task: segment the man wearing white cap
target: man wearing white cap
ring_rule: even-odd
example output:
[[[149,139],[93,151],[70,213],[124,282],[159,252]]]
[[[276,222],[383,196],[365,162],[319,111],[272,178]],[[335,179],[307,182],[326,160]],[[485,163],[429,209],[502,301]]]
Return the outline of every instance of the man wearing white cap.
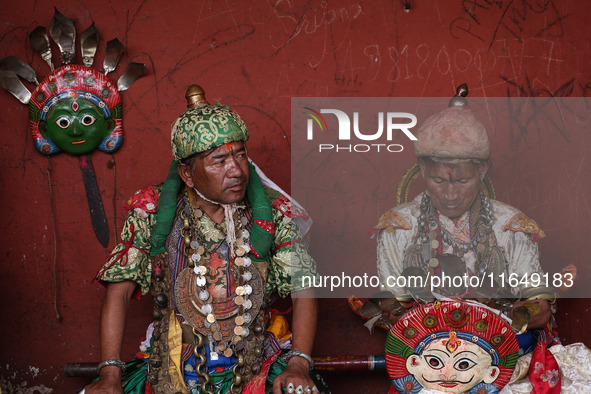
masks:
[[[591,352],[584,344],[561,345],[551,324],[554,293],[551,288],[531,286],[533,281],[521,280],[508,285],[507,277],[531,279],[533,275],[544,275],[539,263],[538,242],[545,235],[535,222],[517,209],[488,197],[480,188],[489,168],[490,149],[485,127],[475,117],[464,98],[467,88],[459,87],[457,96],[450,100],[450,107],[428,118],[418,131],[414,150],[427,189],[413,200],[395,207],[383,215],[378,224],[377,268],[382,290],[390,291],[407,310],[438,298],[490,298],[514,320],[512,326],[518,334],[520,356],[509,384],[500,393],[511,394],[536,392],[553,393],[571,393],[588,392],[591,378]],[[464,282],[458,287],[459,281],[432,289],[409,284],[405,287],[398,286],[395,279],[412,275],[435,278],[431,283],[438,283],[445,276],[473,278],[484,278],[490,288],[474,288],[473,284]],[[504,290],[499,285],[503,275],[505,279]]]
[[[486,130],[467,105],[466,99],[458,95],[451,100],[450,107],[429,117],[418,130],[415,150],[421,174],[426,184],[426,190],[411,201],[394,208],[383,215],[378,225],[378,273],[381,279],[382,290],[390,290],[400,301],[407,302],[412,298],[411,290],[397,286],[395,279],[410,272],[421,272],[432,277],[456,276],[486,278],[487,284],[494,280],[496,286],[504,275],[506,291],[494,293],[490,298],[512,296],[517,299],[552,298],[553,292],[543,287],[529,287],[521,283],[509,289],[506,280],[509,274],[515,274],[519,278],[531,278],[532,274],[543,274],[539,261],[537,241],[545,235],[535,222],[517,209],[488,197],[480,188],[489,168],[490,149]],[[544,328],[551,317],[550,304],[544,299],[535,300],[540,310],[529,319],[529,328]],[[460,287],[452,289],[452,294],[469,296],[474,289],[464,280]],[[516,307],[524,302],[517,301]],[[441,292],[436,287],[433,292]],[[435,280],[430,283],[443,283]]]

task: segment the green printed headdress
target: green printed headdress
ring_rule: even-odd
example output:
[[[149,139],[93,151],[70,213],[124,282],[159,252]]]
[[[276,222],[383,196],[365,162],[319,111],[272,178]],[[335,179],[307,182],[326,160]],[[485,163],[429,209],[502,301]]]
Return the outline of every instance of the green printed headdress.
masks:
[[[177,120],[173,126],[171,136],[174,160],[171,165],[169,174],[163,186],[158,205],[157,219],[153,230],[151,256],[165,252],[165,241],[173,225],[178,193],[182,189],[183,183],[177,171],[177,162],[192,155],[227,143],[248,140],[248,130],[242,118],[236,113],[224,106],[207,104],[203,89],[197,85],[192,85],[188,88],[185,96],[189,107]],[[250,171],[250,179],[247,188],[247,196],[252,206],[255,223],[251,230],[251,245],[258,255],[250,258],[259,261],[268,259],[273,242],[273,234],[261,227],[257,222],[273,222],[271,206],[266,197],[262,182],[253,166],[249,163]]]
[[[179,117],[172,128],[171,139],[173,156],[177,161],[188,157],[196,153],[203,152],[215,147],[231,142],[243,141],[246,142],[249,136],[247,127],[241,117],[236,113],[225,106],[217,105],[204,104],[190,108]],[[190,99],[190,89],[202,89],[195,84],[187,91],[187,98]]]

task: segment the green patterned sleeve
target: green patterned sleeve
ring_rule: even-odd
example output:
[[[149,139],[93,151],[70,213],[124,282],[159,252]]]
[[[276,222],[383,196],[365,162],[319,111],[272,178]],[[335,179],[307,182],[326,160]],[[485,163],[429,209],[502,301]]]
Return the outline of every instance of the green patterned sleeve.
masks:
[[[313,278],[317,276],[316,264],[313,258],[309,255],[302,239],[302,235],[294,220],[283,214],[278,209],[273,209],[273,217],[275,225],[275,231],[274,248],[268,269],[267,288],[267,293],[277,290],[281,297],[287,297],[293,292],[310,288],[313,282]]]
[[[155,213],[148,213],[139,209],[131,209],[125,222],[121,235],[122,242],[115,247],[111,255],[98,272],[96,279],[107,282],[118,282],[129,280],[137,283],[141,290],[141,294],[144,295],[149,292],[150,286],[151,274],[150,243],[151,229],[155,221]]]

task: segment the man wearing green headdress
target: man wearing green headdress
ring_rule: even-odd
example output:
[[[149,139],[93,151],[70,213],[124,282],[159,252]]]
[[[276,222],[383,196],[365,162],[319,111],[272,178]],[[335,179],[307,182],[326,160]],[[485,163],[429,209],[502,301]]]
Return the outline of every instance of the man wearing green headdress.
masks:
[[[316,329],[317,305],[311,290],[302,287],[302,276],[317,275],[314,260],[309,256],[301,237],[309,227],[309,217],[298,204],[276,188],[248,158],[245,144],[248,139],[247,127],[239,115],[223,106],[206,104],[200,90],[201,99],[194,101],[175,123],[172,130],[172,150],[174,159],[166,183],[139,190],[128,202],[129,215],[123,229],[122,240],[96,277],[109,285],[101,316],[101,350],[100,379],[86,388],[86,393],[152,392],[157,393],[221,393],[232,392],[255,393],[297,393],[328,392],[318,375],[312,372],[313,362],[310,356]],[[129,299],[146,294],[150,289],[154,297],[153,322],[141,347],[147,360],[124,364],[120,353]],[[292,296],[293,308],[292,336],[286,330],[283,317],[268,313],[273,294]],[[283,350],[291,343],[291,351]]]

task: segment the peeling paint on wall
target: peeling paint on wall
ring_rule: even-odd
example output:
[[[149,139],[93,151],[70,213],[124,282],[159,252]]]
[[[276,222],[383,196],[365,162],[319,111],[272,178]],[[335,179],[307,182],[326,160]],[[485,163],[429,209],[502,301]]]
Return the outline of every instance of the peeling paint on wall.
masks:
[[[9,364],[5,364],[5,370],[0,366],[0,394],[45,394],[54,393],[54,389],[48,387],[43,384],[39,384],[36,380],[42,376],[47,376],[49,371],[36,366],[30,365],[24,370],[20,370],[16,369]]]
[[[49,394],[54,393],[54,390],[44,385],[37,385],[29,387],[29,383],[27,381],[17,382],[13,381],[10,379],[6,379],[2,376],[0,376],[0,393],[15,394]]]

